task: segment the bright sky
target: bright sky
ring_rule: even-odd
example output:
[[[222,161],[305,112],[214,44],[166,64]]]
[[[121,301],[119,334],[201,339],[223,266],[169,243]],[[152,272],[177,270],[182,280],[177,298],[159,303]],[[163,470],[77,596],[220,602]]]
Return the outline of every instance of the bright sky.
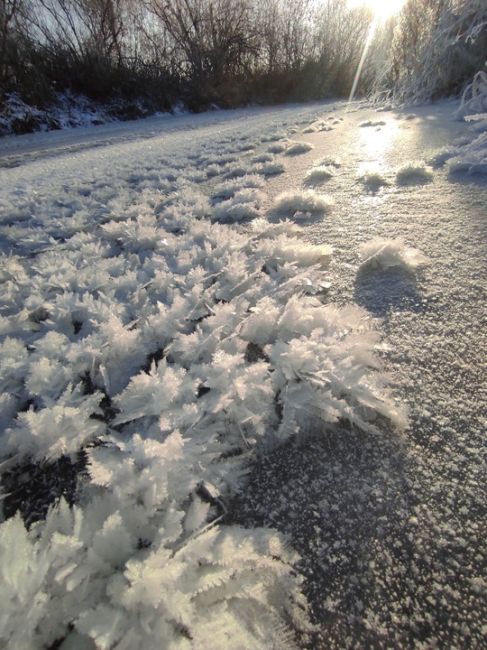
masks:
[[[368,7],[373,10],[378,20],[382,20],[386,19],[400,11],[406,0],[348,0],[348,3],[351,8],[362,6]]]

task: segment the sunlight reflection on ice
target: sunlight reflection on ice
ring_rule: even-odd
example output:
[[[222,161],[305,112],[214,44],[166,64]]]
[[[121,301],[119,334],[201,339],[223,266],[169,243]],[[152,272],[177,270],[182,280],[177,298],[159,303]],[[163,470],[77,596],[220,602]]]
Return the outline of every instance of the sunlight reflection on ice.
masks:
[[[378,128],[372,127],[363,128],[358,130],[359,144],[361,150],[364,156],[364,165],[369,166],[372,164],[377,167],[383,167],[385,157],[393,145],[398,129],[398,124],[392,121],[388,121],[386,125]]]

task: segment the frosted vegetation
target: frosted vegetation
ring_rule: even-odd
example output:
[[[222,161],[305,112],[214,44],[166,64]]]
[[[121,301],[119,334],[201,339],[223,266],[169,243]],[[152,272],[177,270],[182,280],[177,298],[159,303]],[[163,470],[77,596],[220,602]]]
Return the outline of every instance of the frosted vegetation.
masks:
[[[128,168],[127,176],[71,185],[55,196],[19,194],[0,230],[5,243],[1,261],[2,298],[0,366],[4,522],[0,526],[0,641],[19,650],[37,648],[137,649],[164,648],[228,648],[229,639],[241,648],[293,648],[296,633],[307,634],[310,628],[300,580],[292,568],[297,558],[277,532],[259,529],[248,530],[225,524],[228,499],[243,488],[254,455],[308,431],[324,432],[338,425],[373,433],[383,420],[401,429],[406,417],[392,398],[376,354],[380,341],[372,319],[363,308],[328,304],[330,245],[307,243],[297,222],[305,218],[333,219],[329,198],[309,190],[284,193],[270,203],[260,166],[280,164],[271,156],[254,152],[255,140],[230,138],[181,161]],[[47,487],[42,496],[22,497],[33,476]]]

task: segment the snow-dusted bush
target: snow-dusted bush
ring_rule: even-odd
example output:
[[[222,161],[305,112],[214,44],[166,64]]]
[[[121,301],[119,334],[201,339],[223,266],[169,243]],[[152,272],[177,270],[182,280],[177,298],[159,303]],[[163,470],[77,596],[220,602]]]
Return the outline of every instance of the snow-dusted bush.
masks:
[[[434,176],[433,170],[422,161],[414,161],[403,164],[396,172],[396,183],[399,185],[410,185],[425,184],[432,181]]]
[[[321,166],[337,168],[341,167],[341,162],[337,159],[332,157],[326,156],[328,157],[325,157],[319,161],[317,166]]]
[[[292,218],[296,219],[322,215],[329,212],[333,206],[333,202],[329,197],[317,193],[312,190],[306,190],[295,192],[291,191],[282,193],[277,196],[271,209],[271,215],[282,218]]]
[[[480,70],[474,77],[472,81],[466,87],[462,96],[460,105],[455,114],[458,118],[463,118],[469,115],[476,114],[482,114],[487,113],[487,72]]]
[[[386,270],[392,268],[399,268],[409,272],[412,272],[428,263],[428,258],[415,248],[408,246],[402,238],[391,239],[375,238],[363,244],[360,248],[360,253],[362,260],[360,267],[361,270],[374,269],[379,269]]]

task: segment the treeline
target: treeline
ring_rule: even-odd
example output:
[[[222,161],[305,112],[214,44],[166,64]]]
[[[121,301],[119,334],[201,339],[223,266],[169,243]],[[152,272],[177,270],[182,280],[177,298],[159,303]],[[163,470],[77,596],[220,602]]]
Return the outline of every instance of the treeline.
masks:
[[[363,50],[372,17],[365,8],[351,8],[346,0],[0,0],[0,103],[14,91],[27,104],[41,108],[55,101],[56,93],[70,91],[102,103],[110,103],[132,118],[145,111],[168,110],[179,102],[191,110],[202,110],[214,104],[221,107],[348,96]],[[362,74],[357,93],[393,94],[400,99],[426,99],[458,92],[487,59],[487,2],[483,0],[408,0],[401,14],[376,31]]]
[[[41,105],[52,100],[53,91],[69,90],[103,102],[116,98],[141,99],[159,109],[168,108],[179,100],[191,109],[198,110],[213,104],[233,106],[251,102],[272,102],[342,96],[348,93],[359,61],[370,18],[363,10],[349,10],[346,0],[330,0],[321,4],[310,0],[129,0],[3,0],[0,12],[0,82],[3,94],[16,90],[25,101]]]

